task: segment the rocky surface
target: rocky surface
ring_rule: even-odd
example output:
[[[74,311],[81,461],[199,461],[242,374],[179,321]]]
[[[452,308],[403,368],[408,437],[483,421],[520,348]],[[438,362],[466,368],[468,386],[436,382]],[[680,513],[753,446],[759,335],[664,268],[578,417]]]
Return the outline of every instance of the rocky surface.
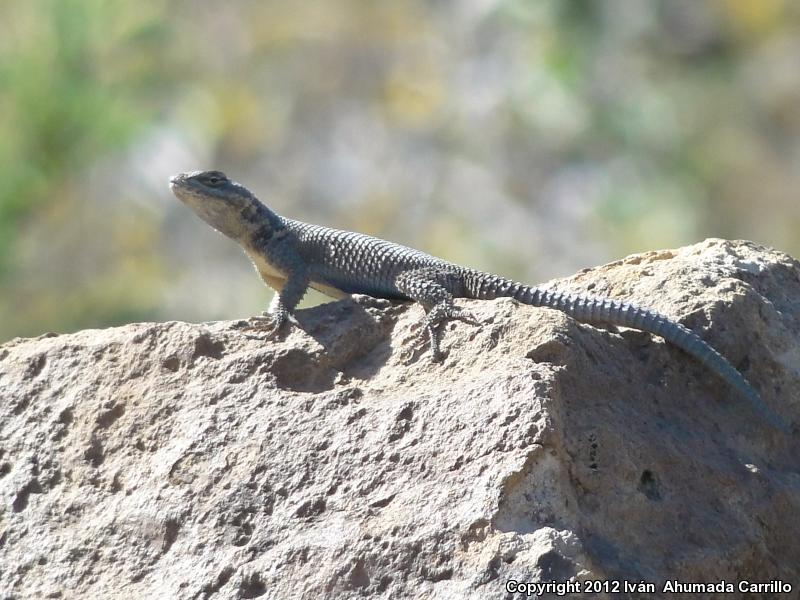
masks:
[[[800,457],[796,435],[784,436],[758,420],[747,404],[686,355],[641,332],[605,330],[579,324],[558,312],[517,305],[514,301],[466,302],[484,325],[449,324],[444,346],[451,353],[443,365],[432,364],[418,346],[420,308],[359,297],[299,312],[301,326],[267,342],[231,322],[142,324],[7,342],[0,353],[0,598],[478,598],[525,597],[506,593],[506,581],[666,580],[727,582],[782,580],[800,586]],[[694,246],[633,256],[556,283],[563,288],[633,299],[672,316],[698,331],[744,372],[770,406],[796,427],[800,420],[800,265],[787,256],[749,243],[708,240]]]

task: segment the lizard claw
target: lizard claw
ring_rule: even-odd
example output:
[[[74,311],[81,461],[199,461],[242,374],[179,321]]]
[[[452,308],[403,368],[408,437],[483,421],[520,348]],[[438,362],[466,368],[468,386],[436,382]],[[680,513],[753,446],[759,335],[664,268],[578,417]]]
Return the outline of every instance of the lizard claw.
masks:
[[[457,306],[451,304],[449,305],[442,305],[435,307],[428,313],[424,321],[420,335],[427,338],[430,344],[431,354],[432,362],[441,363],[447,355],[441,349],[442,328],[441,327],[443,323],[449,320],[458,320],[474,326],[481,325],[480,321],[470,312]]]
[[[430,343],[431,351],[431,360],[435,363],[441,363],[445,357],[441,350],[440,344],[441,340],[441,331],[438,325],[430,324],[423,330],[423,335],[427,334]]]
[[[440,348],[441,333],[436,326],[427,325],[423,324],[423,326],[414,337],[413,343],[402,351],[401,358],[403,364],[409,365],[416,361],[424,354],[430,345],[432,362],[441,362],[445,357]]]
[[[260,315],[251,316],[247,321],[244,321],[241,328],[245,330],[252,330],[261,333],[261,335],[255,336],[249,336],[259,339],[266,340],[275,336],[289,319],[280,319],[273,315],[265,312]]]

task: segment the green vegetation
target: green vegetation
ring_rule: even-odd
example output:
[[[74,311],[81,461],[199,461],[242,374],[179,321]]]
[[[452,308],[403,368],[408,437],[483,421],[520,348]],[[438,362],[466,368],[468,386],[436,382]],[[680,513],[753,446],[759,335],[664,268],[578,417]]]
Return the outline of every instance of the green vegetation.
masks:
[[[456,260],[533,282],[636,251],[688,243],[710,236],[749,238],[800,255],[800,175],[796,166],[800,150],[800,9],[788,0],[713,0],[703,3],[626,0],[603,3],[580,0],[367,3],[356,0],[304,3],[288,1],[170,2],[163,0],[4,0],[0,17],[0,339],[145,319],[202,319],[241,316],[263,309],[268,297],[237,250],[194,220],[166,191],[166,176],[180,170],[218,166],[258,191],[279,211],[311,221],[362,230],[421,247]]]

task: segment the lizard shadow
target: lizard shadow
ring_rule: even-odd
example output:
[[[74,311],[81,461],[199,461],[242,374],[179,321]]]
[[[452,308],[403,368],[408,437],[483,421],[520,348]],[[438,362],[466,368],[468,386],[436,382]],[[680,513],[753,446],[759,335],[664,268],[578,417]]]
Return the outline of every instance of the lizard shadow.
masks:
[[[387,362],[392,354],[391,333],[407,303],[403,303],[363,296],[357,296],[333,301],[297,311],[295,315],[300,328],[321,346],[321,352],[306,355],[314,365],[314,370],[327,370],[332,378],[327,389],[331,389],[340,372],[346,377],[369,378],[376,374]]]

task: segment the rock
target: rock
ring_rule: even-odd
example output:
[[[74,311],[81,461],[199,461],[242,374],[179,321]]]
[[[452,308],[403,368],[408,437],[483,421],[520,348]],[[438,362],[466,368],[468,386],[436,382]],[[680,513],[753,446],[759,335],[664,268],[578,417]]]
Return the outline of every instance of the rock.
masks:
[[[507,598],[506,582],[581,582],[599,586],[602,598],[624,581],[655,583],[660,597],[663,582],[785,582],[800,585],[800,456],[797,439],[765,426],[746,402],[685,354],[642,332],[604,330],[580,324],[558,312],[519,305],[511,300],[465,302],[484,325],[448,324],[443,347],[450,352],[443,365],[433,364],[419,342],[421,307],[359,297],[298,312],[302,326],[266,342],[236,322],[144,324],[11,341],[0,347],[0,596],[4,598],[450,598]],[[557,282],[560,288],[628,298],[672,316],[699,332],[746,375],[774,411],[797,424],[800,375],[800,265],[788,256],[750,243],[709,240],[680,250],[644,253]]]

